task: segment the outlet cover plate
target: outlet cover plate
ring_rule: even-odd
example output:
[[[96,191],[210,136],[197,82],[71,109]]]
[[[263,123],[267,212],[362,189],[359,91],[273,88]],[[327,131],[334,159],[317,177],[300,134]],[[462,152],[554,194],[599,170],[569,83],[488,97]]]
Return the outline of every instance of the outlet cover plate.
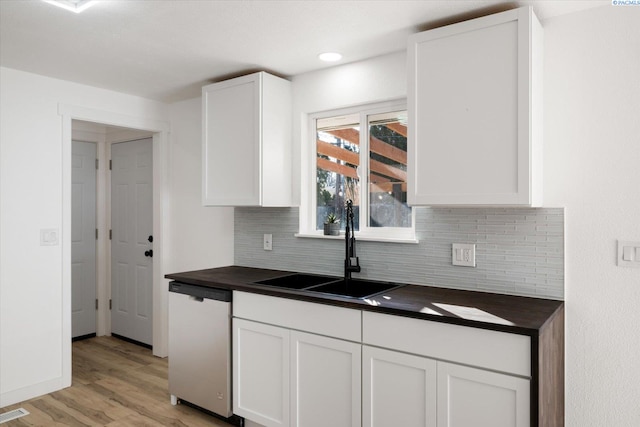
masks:
[[[271,251],[272,249],[272,234],[264,234],[263,237],[263,249],[266,251]]]
[[[452,243],[452,264],[456,266],[476,267],[475,256],[475,244]]]

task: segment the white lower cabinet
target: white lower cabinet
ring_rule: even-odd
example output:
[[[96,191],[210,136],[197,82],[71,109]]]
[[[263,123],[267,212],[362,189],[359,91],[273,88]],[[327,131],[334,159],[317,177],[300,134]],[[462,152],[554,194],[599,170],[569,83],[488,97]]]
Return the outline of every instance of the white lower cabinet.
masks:
[[[528,427],[530,422],[529,380],[509,375],[440,361],[390,350],[372,347],[364,345],[363,350],[363,427]]]
[[[438,390],[437,394],[438,408],[438,427],[528,427],[530,423],[530,381],[519,377],[443,362],[438,362]]]
[[[436,360],[406,354],[394,351],[372,347],[364,345],[363,350],[363,427],[391,427],[395,426],[410,427],[436,427]]]
[[[234,413],[251,421],[246,425],[272,427],[361,427],[361,375],[362,371],[361,338],[361,311],[326,305],[234,291],[233,300],[233,383]]]
[[[234,291],[233,348],[233,383],[234,413],[251,421],[246,425],[274,427],[531,427],[531,346],[529,337],[468,327],[252,294]]]
[[[360,427],[361,421],[361,344],[307,333],[291,331],[291,427]]]
[[[363,319],[363,427],[423,426],[434,427],[530,427],[531,348],[529,337],[461,326],[364,311]]]
[[[289,376],[290,334],[288,329],[239,319],[233,319],[233,400],[234,414],[244,417],[267,427],[289,427]]]

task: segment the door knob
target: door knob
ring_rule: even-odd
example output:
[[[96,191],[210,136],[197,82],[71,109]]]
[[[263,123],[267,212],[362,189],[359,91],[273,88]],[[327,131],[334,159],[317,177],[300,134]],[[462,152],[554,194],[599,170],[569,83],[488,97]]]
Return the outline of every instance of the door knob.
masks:
[[[144,255],[147,257],[153,257],[153,250],[148,250],[144,252]]]

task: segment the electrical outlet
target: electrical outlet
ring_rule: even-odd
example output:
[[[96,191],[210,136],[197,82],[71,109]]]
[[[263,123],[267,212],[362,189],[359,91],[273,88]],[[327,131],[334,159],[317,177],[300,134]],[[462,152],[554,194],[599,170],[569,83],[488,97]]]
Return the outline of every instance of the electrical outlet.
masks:
[[[272,234],[264,234],[263,237],[263,249],[266,251],[271,251],[272,249]]]
[[[454,243],[452,246],[452,264],[457,266],[461,266],[476,267],[475,258],[475,244],[461,244]]]

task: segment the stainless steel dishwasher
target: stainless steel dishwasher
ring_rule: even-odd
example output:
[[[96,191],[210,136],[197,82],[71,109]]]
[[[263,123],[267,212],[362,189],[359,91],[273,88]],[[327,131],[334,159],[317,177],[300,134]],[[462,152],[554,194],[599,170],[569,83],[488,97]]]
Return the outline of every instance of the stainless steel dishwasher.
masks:
[[[172,404],[177,404],[179,400],[193,404],[226,418],[232,416],[231,392],[231,291],[227,290],[196,286],[172,281],[169,285],[169,390]]]

